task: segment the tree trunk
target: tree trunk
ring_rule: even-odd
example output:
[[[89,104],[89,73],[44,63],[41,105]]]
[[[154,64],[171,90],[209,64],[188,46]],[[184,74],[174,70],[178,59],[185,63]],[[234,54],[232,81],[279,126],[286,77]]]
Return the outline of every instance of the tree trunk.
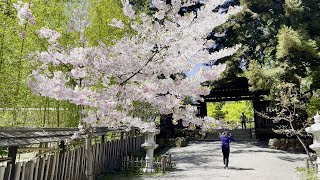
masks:
[[[50,127],[50,100],[48,97],[47,104],[47,127]]]
[[[309,158],[311,165],[314,166],[310,153],[307,147],[303,141],[302,140],[300,136],[298,135],[300,134],[295,133],[295,134],[299,141],[302,145],[303,146],[305,151]],[[294,127],[293,126],[291,121],[290,124],[291,129],[295,131]]]
[[[56,114],[57,112],[56,116],[57,114],[57,127],[60,127],[60,103],[61,102],[57,101]]]
[[[309,151],[305,144],[299,136],[297,133],[296,136],[301,144],[303,145],[304,149],[308,156],[310,161],[311,165],[314,166],[313,161],[312,159]]]
[[[92,129],[90,128],[88,128],[86,138],[86,151],[87,161],[86,172],[87,180],[93,180],[93,150],[91,141],[92,139]]]
[[[47,108],[47,102],[48,98],[46,96],[45,101],[44,108],[43,117],[42,126],[45,127],[46,127],[46,122]]]

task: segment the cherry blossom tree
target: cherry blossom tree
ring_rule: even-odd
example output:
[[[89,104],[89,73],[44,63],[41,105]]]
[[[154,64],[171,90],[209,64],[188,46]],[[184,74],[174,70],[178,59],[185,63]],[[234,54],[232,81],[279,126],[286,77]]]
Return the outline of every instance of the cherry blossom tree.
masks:
[[[158,114],[173,114],[174,122],[181,119],[185,122],[184,126],[197,125],[206,129],[206,124],[210,124],[213,119],[195,117],[196,108],[182,103],[186,96],[192,97],[196,100],[201,100],[201,95],[207,95],[211,90],[207,87],[201,86],[201,82],[217,80],[227,65],[215,66],[208,70],[202,69],[195,75],[191,77],[185,77],[183,74],[191,70],[195,64],[202,63],[232,55],[239,47],[226,48],[211,54],[205,49],[214,42],[206,40],[206,36],[215,27],[225,22],[230,14],[238,12],[240,8],[232,7],[225,15],[211,12],[222,1],[205,1],[198,13],[189,13],[182,16],[178,14],[182,6],[190,6],[198,1],[173,1],[170,5],[160,0],[152,1],[157,10],[152,16],[141,13],[139,14],[133,10],[128,0],[122,0],[124,14],[132,19],[130,27],[137,32],[133,35],[129,35],[116,42],[114,46],[106,47],[102,42],[99,46],[93,47],[86,46],[84,29],[91,24],[88,21],[88,13],[74,9],[74,14],[70,22],[73,29],[81,34],[81,46],[63,48],[59,43],[60,32],[44,28],[38,30],[38,36],[48,40],[48,47],[45,51],[33,53],[30,57],[37,69],[30,75],[29,84],[34,93],[60,100],[66,100],[85,107],[83,122],[93,127],[98,126],[117,127],[121,126],[132,127],[139,127],[143,131],[152,131],[156,128],[153,120],[148,117],[132,116],[132,111],[139,108],[139,102],[147,103]],[[125,24],[119,20],[113,19],[109,25],[124,28]],[[30,19],[30,13],[21,17]],[[81,7],[82,10],[89,9]]]
[[[218,123],[214,119],[209,117],[199,118],[195,116],[196,107],[182,103],[186,97],[191,97],[197,100],[202,100],[201,96],[209,94],[209,87],[200,86],[202,82],[217,80],[227,66],[223,64],[207,69],[202,69],[195,75],[187,78],[184,74],[192,69],[195,64],[204,63],[231,55],[237,51],[239,44],[231,48],[226,48],[214,53],[209,53],[206,49],[215,42],[205,39],[213,28],[225,22],[230,14],[238,13],[240,7],[230,7],[227,13],[220,14],[211,11],[223,1],[221,0],[207,0],[201,1],[202,5],[198,11],[180,14],[181,8],[195,5],[199,0],[173,0],[170,5],[161,0],[154,0],[153,4],[157,11],[152,15],[135,12],[131,6],[128,0],[122,0],[124,14],[131,19],[131,24],[126,24],[119,20],[113,18],[109,25],[119,28],[130,28],[135,30],[135,34],[129,34],[111,46],[107,46],[102,43],[98,46],[89,46],[85,37],[85,29],[90,26],[89,15],[89,5],[87,1],[81,1],[74,9],[69,25],[72,30],[80,33],[79,47],[64,47],[59,44],[60,32],[42,27],[37,32],[39,37],[47,40],[47,46],[45,51],[41,51],[30,54],[30,59],[36,68],[29,78],[29,85],[35,94],[61,100],[69,101],[83,108],[83,115],[81,120],[89,127],[103,126],[108,127],[138,127],[144,132],[151,132],[155,130],[154,115],[167,114],[173,114],[174,123],[182,119],[184,125],[192,127],[196,125],[202,127],[204,131],[209,128],[212,123]],[[34,19],[28,5],[18,2],[16,6],[21,26],[27,22],[34,24]],[[146,113],[133,113],[138,110]]]

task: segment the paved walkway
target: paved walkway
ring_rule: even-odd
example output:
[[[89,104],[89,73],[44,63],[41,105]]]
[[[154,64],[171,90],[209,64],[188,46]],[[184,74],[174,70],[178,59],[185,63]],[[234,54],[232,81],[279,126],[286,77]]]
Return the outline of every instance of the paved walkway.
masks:
[[[304,154],[294,154],[283,151],[269,149],[263,143],[242,142],[232,143],[231,146],[229,169],[223,169],[222,154],[220,148],[220,142],[191,142],[188,147],[178,148],[173,148],[169,150],[177,164],[176,169],[164,175],[155,177],[140,177],[135,179],[147,180],[151,179],[170,180],[174,180],[178,179],[185,180],[226,180],[230,179],[235,180],[301,180],[300,176],[297,172],[296,167],[305,167],[304,160],[307,156]]]

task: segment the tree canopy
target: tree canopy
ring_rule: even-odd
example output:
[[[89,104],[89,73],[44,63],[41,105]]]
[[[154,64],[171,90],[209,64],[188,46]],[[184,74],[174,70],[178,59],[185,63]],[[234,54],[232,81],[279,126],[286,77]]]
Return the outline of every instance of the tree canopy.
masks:
[[[276,87],[280,84],[285,83],[294,84],[302,93],[306,93],[308,98],[302,99],[307,104],[313,92],[319,88],[319,68],[320,63],[319,54],[319,35],[320,29],[319,16],[320,8],[317,0],[282,0],[278,1],[268,0],[259,1],[253,0],[233,0],[232,3],[239,4],[243,7],[243,11],[229,18],[228,22],[214,29],[212,34],[208,38],[215,41],[215,45],[211,47],[213,53],[223,47],[227,47],[235,43],[241,43],[242,47],[233,56],[224,58],[217,61],[212,61],[211,64],[215,64],[223,62],[228,63],[228,68],[222,80],[227,80],[239,76],[245,76],[249,81],[251,91],[267,89],[271,91],[269,98],[275,100]]]
[[[308,89],[312,89],[316,87],[318,83],[318,77],[312,75],[318,71],[319,61],[318,43],[319,35],[319,23],[317,19],[319,15],[319,7],[316,1],[301,0],[297,1],[289,0],[278,1],[264,0],[263,2],[250,0],[242,0],[238,3],[245,8],[242,12],[231,17],[227,23],[215,29],[215,33],[219,32],[223,33],[223,37],[213,36],[210,38],[215,39],[216,43],[225,47],[233,43],[240,43],[244,45],[241,48],[234,56],[221,60],[233,65],[229,69],[229,73],[225,76],[228,77],[243,75],[248,78],[252,90],[271,88],[281,81],[294,83],[298,85],[304,85],[301,80],[309,77],[310,83]]]
[[[35,68],[28,79],[29,85],[34,93],[39,95],[69,102],[79,106],[81,110],[81,119],[87,127],[103,126],[112,127],[124,126],[129,127],[138,127],[143,131],[155,131],[155,115],[166,114],[173,114],[173,121],[183,120],[183,125],[191,128],[197,125],[207,129],[209,123],[215,123],[214,119],[207,117],[203,118],[195,117],[196,107],[184,103],[185,97],[192,97],[196,100],[202,100],[201,96],[209,93],[211,88],[202,86],[201,82],[216,80],[225,68],[223,64],[215,66],[210,69],[201,69],[195,76],[189,77],[183,76],[196,64],[206,62],[210,59],[218,59],[231,55],[237,51],[239,44],[211,54],[206,48],[208,41],[204,38],[213,28],[220,25],[226,21],[229,15],[237,13],[241,8],[236,7],[230,8],[227,13],[223,14],[211,12],[220,3],[208,1],[196,12],[179,13],[182,7],[193,6],[196,2],[173,2],[169,4],[160,0],[153,1],[153,5],[158,10],[149,15],[136,12],[128,0],[123,0],[122,9],[126,18],[119,19],[113,18],[109,21],[108,26],[126,31],[126,35],[107,44],[102,41],[91,43],[86,34],[91,27],[89,2],[83,1],[72,4],[70,19],[67,26],[73,37],[74,42],[66,46],[60,43],[60,38],[64,36],[61,32],[44,27],[37,30],[36,34],[41,44],[45,44],[43,50],[36,51],[28,56]],[[19,2],[14,5],[18,12],[19,24],[28,27],[34,25],[34,18],[30,9],[30,4]],[[127,25],[127,18],[131,19]]]
[[[217,65],[221,63],[227,63],[226,70],[221,81],[232,79],[237,76],[243,76],[249,79],[250,90],[271,89],[271,94],[269,98],[274,99],[276,91],[275,87],[282,83],[292,83],[303,93],[307,94],[302,101],[309,103],[308,107],[310,116],[319,105],[315,91],[320,88],[319,52],[318,48],[320,31],[318,0],[281,0],[277,1],[269,0],[226,0],[217,2],[217,6],[212,10],[223,17],[235,4],[243,7],[241,12],[231,16],[226,23],[221,23],[217,27],[211,26],[212,32],[207,34],[205,48],[211,53],[216,53],[227,47],[232,47],[236,44],[243,44],[234,55],[221,58],[212,58],[207,65]],[[17,11],[13,5],[16,1],[0,1],[0,8],[0,76],[1,80],[0,85],[1,105],[2,111],[0,115],[4,119],[1,125],[40,126],[75,126],[79,117],[79,107],[71,104],[66,101],[58,101],[48,97],[34,96],[27,85],[27,78],[35,68],[26,57],[32,52],[45,50],[50,43],[42,40],[37,35],[37,30],[43,27],[54,30],[60,33],[59,43],[63,48],[72,47],[83,47],[104,45],[109,47],[114,45],[125,36],[132,37],[136,32],[131,26],[132,20],[123,14],[121,1],[115,0],[94,0],[73,2],[52,0],[54,1],[34,1],[28,4],[35,18],[30,21],[33,25],[19,26],[19,19],[16,15]],[[161,14],[157,13],[157,3],[153,4],[148,0],[129,0],[137,14],[136,22],[140,23],[144,20],[140,18],[139,14],[155,15],[161,18]],[[83,17],[88,13],[88,24],[81,24],[86,28],[75,31],[76,26],[70,26],[74,18],[74,9],[82,7],[79,15]],[[178,14],[182,15],[195,13],[204,5],[197,3],[192,5],[180,8]],[[122,21],[123,29],[108,24],[121,25],[117,21]],[[24,111],[25,108],[38,108],[38,111]],[[25,119],[40,119],[34,123]],[[63,124],[64,119],[70,119]],[[62,67],[56,67],[56,71]],[[54,107],[54,111],[48,110]],[[81,41],[77,40],[86,37]]]

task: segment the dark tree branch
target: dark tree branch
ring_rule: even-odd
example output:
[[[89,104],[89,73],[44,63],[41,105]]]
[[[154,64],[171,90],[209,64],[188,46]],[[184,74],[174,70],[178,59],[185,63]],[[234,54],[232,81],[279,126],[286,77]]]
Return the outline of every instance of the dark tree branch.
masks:
[[[158,53],[160,53],[163,49],[167,47],[168,46],[163,46],[161,49],[153,53],[153,54],[147,61],[139,70],[135,72],[130,76],[122,82],[120,84],[121,86],[128,82],[128,81],[138,74],[142,71],[144,67],[148,65]]]

